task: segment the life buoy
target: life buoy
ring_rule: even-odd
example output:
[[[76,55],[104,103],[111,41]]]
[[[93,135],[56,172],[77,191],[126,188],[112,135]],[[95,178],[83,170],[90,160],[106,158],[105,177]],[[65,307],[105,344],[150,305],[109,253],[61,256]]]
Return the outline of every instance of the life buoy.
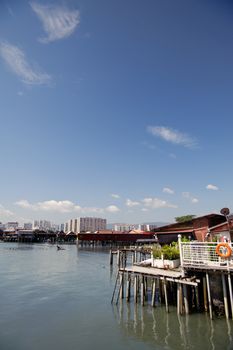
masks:
[[[220,257],[225,258],[229,258],[231,256],[232,250],[228,243],[219,243],[216,248],[216,252]],[[226,252],[222,253],[221,250],[222,247],[226,249]]]

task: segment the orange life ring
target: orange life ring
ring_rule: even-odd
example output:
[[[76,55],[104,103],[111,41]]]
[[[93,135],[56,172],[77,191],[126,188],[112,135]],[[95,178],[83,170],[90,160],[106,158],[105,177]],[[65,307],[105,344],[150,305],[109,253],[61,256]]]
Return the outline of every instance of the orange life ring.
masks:
[[[220,257],[225,258],[229,258],[231,256],[232,250],[230,246],[229,247],[228,243],[219,243],[216,248],[216,252]],[[227,249],[226,253],[222,253],[220,250],[222,246],[223,247]]]

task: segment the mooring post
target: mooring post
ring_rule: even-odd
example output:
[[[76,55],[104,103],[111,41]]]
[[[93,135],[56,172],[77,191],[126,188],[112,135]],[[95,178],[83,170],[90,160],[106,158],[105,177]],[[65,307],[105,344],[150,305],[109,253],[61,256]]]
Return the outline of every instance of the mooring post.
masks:
[[[210,319],[213,319],[212,306],[211,295],[210,288],[209,275],[206,271],[206,279],[207,289],[208,301],[209,309]]]
[[[221,274],[223,289],[224,305],[225,311],[225,315],[228,320],[229,318],[229,311],[228,307],[227,294],[226,283],[225,279],[225,275],[223,273]]]
[[[233,298],[232,287],[231,276],[229,272],[228,273],[228,281],[229,291],[231,306],[231,316],[233,320]]]

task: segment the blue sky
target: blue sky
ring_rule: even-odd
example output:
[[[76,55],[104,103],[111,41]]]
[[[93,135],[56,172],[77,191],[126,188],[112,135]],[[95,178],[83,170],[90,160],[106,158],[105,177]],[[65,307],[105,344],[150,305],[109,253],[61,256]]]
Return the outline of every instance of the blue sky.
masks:
[[[232,172],[233,78],[233,6],[231,1],[199,0],[116,0],[19,1],[2,0],[0,6],[0,90],[1,124],[0,221],[44,219],[49,219],[59,223],[76,216],[105,216],[109,222],[122,222],[173,221],[174,217],[187,214],[201,215],[206,213],[217,212],[223,207],[233,208]]]

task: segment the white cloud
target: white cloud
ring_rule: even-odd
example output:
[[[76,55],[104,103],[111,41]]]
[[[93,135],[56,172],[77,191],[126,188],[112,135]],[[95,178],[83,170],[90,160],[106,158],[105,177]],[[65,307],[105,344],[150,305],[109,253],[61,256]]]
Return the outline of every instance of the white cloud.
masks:
[[[195,139],[184,133],[182,133],[174,129],[169,128],[162,126],[148,126],[146,130],[154,136],[159,137],[168,142],[181,145],[188,148],[194,148],[197,146],[197,142]]]
[[[33,69],[26,59],[24,52],[16,46],[10,44],[6,42],[0,42],[0,54],[12,72],[16,74],[20,78],[23,83],[31,85],[38,85],[47,84],[51,81],[51,77],[46,73],[41,72],[38,68]]]
[[[189,192],[182,192],[182,196],[187,199],[191,201],[191,203],[195,203],[194,204],[199,202],[199,200],[197,198],[193,197],[191,193]]]
[[[162,200],[158,198],[144,198],[142,201],[145,207],[153,209],[164,208],[177,208],[177,206],[168,202],[164,200]]]
[[[26,200],[22,200],[15,202],[15,206],[16,205],[24,209],[27,209],[35,211],[45,211],[49,212],[66,213],[70,213],[75,212],[84,214],[89,213],[96,213],[100,214],[105,212],[110,212],[112,213],[117,212],[120,210],[117,206],[113,205],[111,205],[104,209],[105,208],[91,207],[82,207],[72,202],[73,201],[65,200],[61,201],[51,200],[40,202],[34,203],[30,203]]]
[[[39,39],[41,42],[46,43],[65,38],[71,35],[74,31],[77,26],[80,22],[80,14],[78,10],[70,10],[66,7],[50,5],[41,5],[35,2],[30,3],[33,10],[41,21],[43,26],[44,31],[46,32],[47,36]]]
[[[14,215],[13,212],[9,211],[11,210],[5,209],[0,203],[0,216],[3,217],[12,217]]]
[[[166,187],[164,187],[163,190],[164,193],[173,194],[174,194],[174,190],[170,188]]]
[[[206,189],[211,190],[213,190],[216,191],[220,189],[216,186],[211,184],[208,184],[206,187]]]
[[[191,201],[193,203],[198,203],[200,201],[196,198],[192,198]]]
[[[146,212],[149,210],[146,208],[142,208],[141,211]]]
[[[140,203],[136,201],[133,201],[129,199],[127,199],[125,204],[127,205],[125,206],[132,207],[140,205]]]
[[[110,205],[106,208],[105,209],[106,211],[111,213],[115,213],[120,211],[120,210],[117,206],[113,205]]]
[[[117,194],[111,194],[111,197],[116,198],[114,199],[119,199],[121,197]]]

